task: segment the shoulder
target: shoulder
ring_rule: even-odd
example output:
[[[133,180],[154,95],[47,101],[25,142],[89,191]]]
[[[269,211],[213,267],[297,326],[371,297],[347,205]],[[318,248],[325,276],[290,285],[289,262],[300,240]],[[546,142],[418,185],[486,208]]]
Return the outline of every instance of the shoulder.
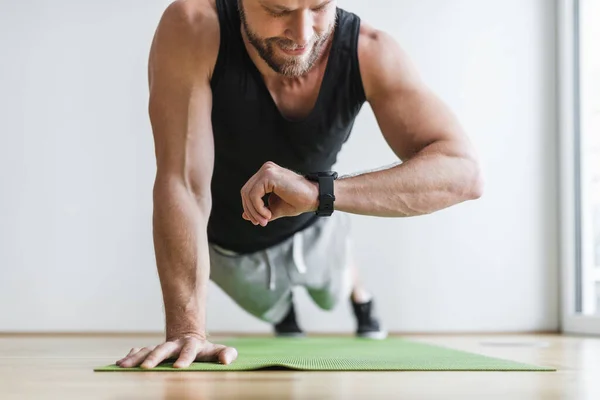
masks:
[[[150,65],[165,62],[177,63],[182,68],[188,66],[195,69],[201,65],[207,67],[211,73],[218,55],[220,36],[219,20],[215,0],[176,0],[166,8],[161,18],[155,33],[149,60]]]
[[[375,28],[361,21],[359,33],[358,46],[358,56],[361,75],[366,96],[368,100],[383,90],[390,90],[392,85],[400,89],[404,84],[408,86],[417,82],[419,78],[416,71],[409,58],[394,37],[386,32]]]
[[[189,34],[200,33],[207,30],[213,25],[218,26],[218,15],[216,5],[216,0],[175,0],[165,10],[162,16],[159,26],[163,25],[173,28],[177,27],[181,29],[185,29]]]

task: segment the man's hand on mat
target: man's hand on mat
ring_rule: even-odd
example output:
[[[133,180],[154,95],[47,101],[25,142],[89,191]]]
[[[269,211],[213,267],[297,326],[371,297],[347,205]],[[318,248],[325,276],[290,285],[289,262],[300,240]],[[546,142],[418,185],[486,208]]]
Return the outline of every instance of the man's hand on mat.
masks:
[[[193,361],[216,362],[223,364],[229,364],[237,358],[237,349],[214,343],[194,337],[187,336],[179,339],[168,341],[158,346],[147,347],[143,348],[133,348],[127,356],[116,362],[116,365],[125,368],[140,367],[146,369],[150,369],[155,367],[162,362],[171,359],[175,359],[174,368],[188,368]]]
[[[317,184],[290,170],[283,168],[272,162],[266,162],[256,174],[251,177],[241,190],[242,205],[244,210],[242,217],[256,225],[266,226],[268,222],[283,217],[296,216],[306,212],[315,211],[318,207],[318,188]],[[268,207],[265,206],[263,197],[269,193]]]

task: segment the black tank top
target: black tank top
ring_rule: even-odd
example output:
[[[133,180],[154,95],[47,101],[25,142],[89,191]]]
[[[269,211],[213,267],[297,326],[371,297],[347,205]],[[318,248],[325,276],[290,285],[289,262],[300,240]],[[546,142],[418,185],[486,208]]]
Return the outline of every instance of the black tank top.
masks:
[[[365,96],[359,69],[357,50],[360,21],[358,16],[338,8],[336,25],[327,65],[314,109],[304,119],[291,121],[281,114],[265,84],[263,78],[248,54],[241,35],[241,22],[236,0],[216,0],[220,27],[220,48],[211,83],[213,98],[212,119],[215,157],[212,184],[212,209],[208,225],[208,240],[227,249],[242,253],[258,251],[281,242],[315,222],[317,217],[311,212],[294,217],[281,218],[269,223],[266,227],[256,226],[242,218],[243,209],[239,192],[249,178],[257,172],[265,162],[270,161],[301,174],[309,172],[330,170],[335,163],[342,146],[349,136],[356,117],[365,101]]]

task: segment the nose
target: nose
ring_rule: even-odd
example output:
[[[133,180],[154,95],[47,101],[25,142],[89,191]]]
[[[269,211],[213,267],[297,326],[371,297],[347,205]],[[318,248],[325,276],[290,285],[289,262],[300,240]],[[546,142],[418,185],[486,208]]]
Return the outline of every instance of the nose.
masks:
[[[313,34],[313,19],[310,10],[303,10],[296,14],[296,18],[293,19],[292,25],[288,30],[288,37],[294,41],[298,46],[303,47],[309,44],[312,38]]]

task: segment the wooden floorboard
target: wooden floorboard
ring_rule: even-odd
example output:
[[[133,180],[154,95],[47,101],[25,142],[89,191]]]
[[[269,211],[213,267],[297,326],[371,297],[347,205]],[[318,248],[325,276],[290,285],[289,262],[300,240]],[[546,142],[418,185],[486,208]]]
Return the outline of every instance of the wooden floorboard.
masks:
[[[562,336],[553,334],[514,335],[404,335],[405,338],[512,360],[557,368],[558,372],[314,372],[280,371],[212,373],[203,372],[93,373],[93,367],[112,363],[123,356],[130,348],[157,344],[161,336],[105,335],[50,335],[4,335],[0,336],[0,400],[53,399],[202,399],[478,399],[555,399],[600,400],[600,339],[591,337]]]

